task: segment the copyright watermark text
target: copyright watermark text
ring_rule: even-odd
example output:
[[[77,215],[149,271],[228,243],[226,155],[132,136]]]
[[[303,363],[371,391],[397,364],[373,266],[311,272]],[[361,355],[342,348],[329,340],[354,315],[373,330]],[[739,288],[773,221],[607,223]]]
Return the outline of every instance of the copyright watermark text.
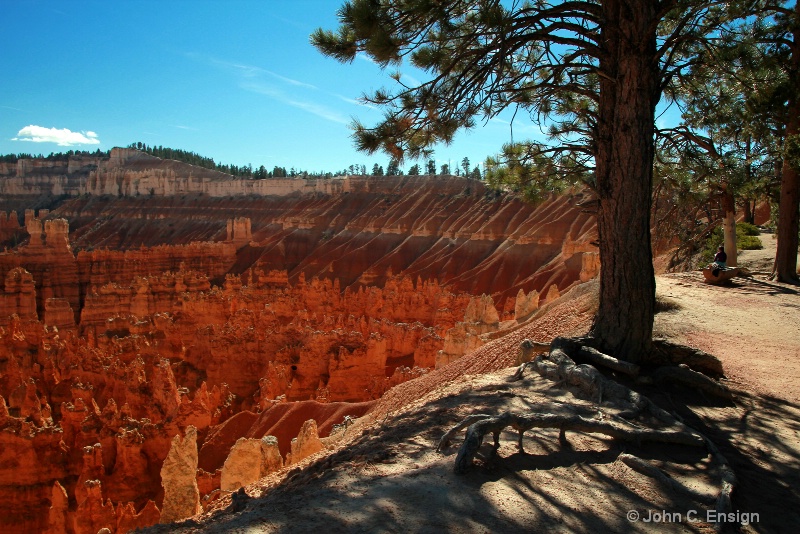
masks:
[[[703,522],[716,524],[717,523],[732,523],[744,525],[760,522],[760,518],[758,513],[751,513],[738,511],[732,512],[719,512],[716,510],[689,510],[684,513],[680,512],[673,512],[665,510],[647,510],[640,512],[637,510],[629,510],[626,515],[629,522],[658,523],[690,523]]]

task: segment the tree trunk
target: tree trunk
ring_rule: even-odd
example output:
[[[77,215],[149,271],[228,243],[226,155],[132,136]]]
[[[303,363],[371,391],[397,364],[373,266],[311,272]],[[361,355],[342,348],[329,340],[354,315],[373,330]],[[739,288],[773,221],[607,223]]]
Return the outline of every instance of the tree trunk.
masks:
[[[751,201],[750,199],[745,199],[743,203],[743,211],[744,221],[750,224],[755,224],[754,220],[755,204],[755,200]]]
[[[778,281],[794,283],[798,282],[797,264],[800,199],[800,174],[797,169],[793,168],[786,157],[784,164],[781,186],[777,235],[777,250],[773,274]],[[795,125],[795,135],[800,137],[800,133]],[[800,113],[800,108],[795,112]],[[793,122],[797,123],[796,117]]]
[[[752,135],[748,135],[745,148],[745,157],[747,162],[745,166],[745,182],[750,185],[753,181],[753,173],[751,160],[752,156]],[[755,201],[753,201],[753,208],[751,209],[751,198],[745,198],[743,202],[743,211],[744,221],[750,224],[754,224]]]
[[[789,69],[789,75],[791,91],[789,96],[785,145],[789,148],[784,155],[779,206],[779,212],[777,234],[777,249],[773,272],[774,277],[783,282],[798,282],[797,264],[798,250],[798,234],[800,223],[800,98],[797,93],[800,89],[800,3],[796,3],[794,10],[794,23],[791,62]]]
[[[724,246],[727,257],[726,265],[730,267],[736,267],[738,263],[737,258],[736,233],[735,212],[735,199],[730,187],[726,182],[721,185],[722,191],[722,205],[724,213],[723,226],[724,242]]]
[[[655,287],[650,230],[650,211],[653,175],[654,141],[654,111],[660,95],[655,33],[658,21],[657,3],[650,0],[612,0],[602,2],[603,15],[602,38],[605,54],[600,63],[601,75],[596,144],[596,178],[599,201],[598,224],[601,260],[599,309],[592,328],[592,336],[597,338],[603,351],[626,361],[639,362],[647,358],[651,346],[655,300]]]

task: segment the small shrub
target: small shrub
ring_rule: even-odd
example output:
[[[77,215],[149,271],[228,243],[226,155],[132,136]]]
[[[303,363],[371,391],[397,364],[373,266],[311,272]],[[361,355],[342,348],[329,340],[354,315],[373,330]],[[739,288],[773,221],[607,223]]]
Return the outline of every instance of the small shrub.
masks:
[[[740,250],[758,250],[764,248],[760,238],[754,236],[748,235],[741,236],[741,237],[737,235],[737,248]]]
[[[756,236],[760,235],[760,231],[758,227],[750,223],[742,222],[737,224],[736,228],[737,234],[737,240],[740,233],[744,236]]]

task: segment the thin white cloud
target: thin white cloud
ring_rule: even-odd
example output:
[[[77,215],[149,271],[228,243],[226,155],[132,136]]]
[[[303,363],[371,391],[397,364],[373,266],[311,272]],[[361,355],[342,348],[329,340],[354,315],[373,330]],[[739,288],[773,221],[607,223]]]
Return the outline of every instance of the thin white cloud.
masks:
[[[15,138],[10,139],[13,141],[23,141],[39,143],[54,143],[59,146],[90,145],[100,144],[97,134],[93,131],[73,132],[68,129],[49,128],[33,125],[28,125],[20,130]]]
[[[236,71],[244,78],[256,78],[262,75],[267,75],[291,85],[317,90],[319,88],[311,84],[287,77],[261,67],[240,63],[221,60],[214,58],[209,58],[209,62],[214,65]]]
[[[543,130],[535,125],[525,120],[518,119],[513,122],[513,130],[519,132],[536,132],[543,133]],[[512,126],[512,122],[497,117],[493,117],[486,121],[504,128]]]
[[[242,89],[264,95],[289,105],[303,110],[328,120],[343,124],[349,124],[350,121],[345,117],[337,112],[317,103],[290,98],[281,91],[267,85],[247,82],[240,85]]]
[[[316,90],[319,90],[316,86],[290,78],[283,76],[268,70],[264,70],[265,73],[289,84],[297,86],[304,87]]]
[[[331,93],[342,101],[355,105],[356,105],[370,109],[376,109],[375,107],[367,103],[361,101],[357,99],[350,98],[339,94]]]
[[[169,125],[171,126],[178,129],[194,131],[201,131],[197,128],[191,127],[183,125]]]

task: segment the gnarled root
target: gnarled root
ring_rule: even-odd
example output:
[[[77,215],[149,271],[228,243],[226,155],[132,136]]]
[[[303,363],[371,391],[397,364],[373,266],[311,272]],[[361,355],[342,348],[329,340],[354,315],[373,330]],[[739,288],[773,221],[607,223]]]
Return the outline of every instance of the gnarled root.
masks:
[[[717,357],[694,348],[674,343],[661,339],[653,339],[653,354],[661,365],[685,365],[697,372],[716,378],[723,377],[724,375],[722,363]]]
[[[599,419],[590,419],[574,414],[543,414],[535,413],[517,414],[506,412],[498,416],[481,419],[469,426],[465,439],[457,455],[454,468],[456,473],[464,473],[471,464],[487,433],[493,433],[497,447],[500,432],[510,426],[520,433],[519,443],[521,447],[523,433],[533,428],[558,428],[562,434],[568,431],[602,434],[621,441],[639,443],[649,441],[703,447],[706,440],[700,435],[684,426],[668,429],[639,428]]]
[[[650,376],[655,383],[670,382],[678,383],[728,400],[733,400],[733,393],[724,385],[717,381],[710,378],[703,374],[694,371],[686,366],[682,365],[677,367],[670,366],[660,367],[655,370]]]
[[[630,454],[620,454],[619,459],[633,469],[655,480],[664,487],[687,496],[700,503],[709,504],[715,501],[718,514],[728,513],[731,508],[731,493],[736,483],[736,475],[713,442],[695,430],[687,426],[678,418],[654,404],[651,400],[617,381],[606,377],[592,365],[575,361],[588,362],[634,378],[637,383],[654,383],[673,382],[727,399],[734,398],[729,389],[715,379],[723,377],[722,364],[716,357],[698,350],[664,341],[655,341],[654,356],[658,367],[649,374],[643,374],[640,367],[605,354],[596,349],[589,338],[569,339],[556,337],[551,344],[549,354],[539,354],[530,361],[519,366],[511,380],[520,380],[529,368],[547,379],[576,388],[599,403],[604,401],[623,411],[616,416],[600,413],[599,417],[589,418],[577,414],[575,406],[567,414],[537,413],[515,414],[507,412],[497,416],[475,415],[466,418],[443,436],[437,450],[444,448],[459,430],[468,427],[466,435],[456,457],[454,471],[461,474],[469,468],[486,434],[491,433],[497,449],[501,432],[510,426],[519,432],[518,445],[522,453],[523,432],[535,428],[558,428],[561,444],[566,444],[565,431],[602,434],[621,441],[638,443],[652,441],[700,447],[705,446],[712,455],[720,481],[720,489],[716,498],[701,494],[677,482],[657,468]],[[657,420],[659,428],[636,426],[628,421],[645,413]],[[537,347],[527,346],[521,347],[531,354]]]
[[[456,433],[478,421],[487,419],[492,417],[491,415],[483,414],[477,414],[468,416],[457,425],[452,428],[441,437],[436,449],[437,452],[449,446],[449,445]]]
[[[556,348],[561,350],[571,358],[577,360],[609,369],[615,372],[621,373],[633,377],[638,376],[641,370],[640,366],[614,357],[600,351],[590,344],[594,341],[590,338],[566,338],[560,337],[554,339],[551,343],[551,349]]]
[[[676,422],[675,418],[668,413],[651,402],[648,398],[613,380],[608,379],[593,366],[584,364],[578,365],[560,348],[556,348],[554,343],[554,347],[549,354],[542,354],[526,365],[533,368],[542,376],[549,379],[576,387],[584,393],[595,399],[598,404],[604,400],[622,404],[629,409],[619,414],[622,418],[631,419],[643,413],[648,413],[666,424],[672,424]]]
[[[576,363],[573,359],[590,362],[634,378],[639,383],[675,382],[731,400],[731,391],[715,379],[723,376],[721,363],[713,356],[691,348],[660,341],[656,343],[657,361],[665,365],[644,376],[640,367],[604,354],[592,346],[589,338],[572,339],[558,338],[552,342],[549,354],[539,354],[529,362],[520,364],[512,380],[520,380],[528,369],[533,369],[544,378],[574,387],[600,403],[604,401],[623,410],[616,417],[600,413],[600,417],[589,418],[578,415],[574,409],[568,414],[536,413],[517,414],[506,412],[497,416],[477,415],[468,417],[442,437],[437,450],[444,448],[459,430],[468,427],[465,439],[456,457],[454,471],[460,474],[468,470],[487,433],[493,434],[496,449],[499,445],[499,434],[509,426],[519,431],[518,446],[522,453],[523,432],[535,428],[559,428],[561,442],[565,444],[565,431],[602,434],[621,441],[638,443],[649,441],[703,447],[707,447],[717,465],[720,481],[720,489],[716,501],[717,513],[728,513],[731,508],[731,494],[736,483],[734,472],[713,442],[655,404],[647,397],[604,375],[592,365]],[[687,488],[647,462],[628,454],[621,454],[619,459],[637,471],[657,480],[664,487],[684,494],[699,502],[709,504],[714,499]],[[661,428],[634,426],[629,420],[645,414],[659,421]]]
[[[592,365],[576,364],[575,359],[589,362],[595,365],[636,378],[638,383],[645,384],[671,382],[690,387],[721,398],[732,400],[734,395],[724,384],[691,367],[694,366],[714,377],[723,377],[721,362],[714,356],[692,348],[661,341],[656,343],[658,360],[666,364],[645,375],[641,374],[640,366],[607,355],[588,345],[591,340],[587,338],[557,338],[552,341],[550,355],[542,353],[530,362],[520,365],[512,377],[511,381],[521,379],[528,368],[534,368],[541,376],[558,381],[564,381],[571,385],[576,386],[587,394],[608,398],[610,394],[619,398],[628,397],[634,409],[629,415],[633,418],[644,408],[636,393],[612,387],[617,393],[609,391],[609,384],[616,384],[621,387],[617,382],[607,379]],[[548,362],[554,363],[556,367],[550,366]],[[579,374],[585,375],[578,379]]]

